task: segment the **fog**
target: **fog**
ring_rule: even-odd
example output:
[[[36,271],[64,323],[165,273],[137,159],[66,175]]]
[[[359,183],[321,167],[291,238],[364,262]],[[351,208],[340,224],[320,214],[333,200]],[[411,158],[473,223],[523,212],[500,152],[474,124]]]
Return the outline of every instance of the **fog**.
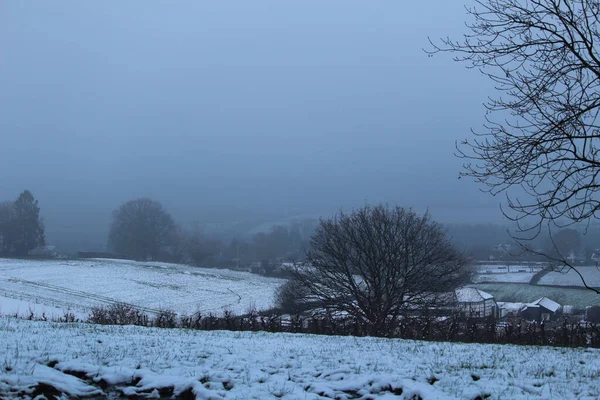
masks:
[[[428,39],[462,34],[466,13],[460,3],[439,0],[426,2],[374,1],[158,1],[78,1],[31,2],[11,0],[0,3],[0,200],[14,199],[23,189],[30,189],[40,202],[49,241],[71,240],[88,247],[103,245],[112,210],[126,200],[146,195],[162,202],[179,222],[222,223],[241,221],[258,224],[298,216],[329,215],[339,209],[381,202],[429,210],[435,219],[453,222],[499,221],[498,200],[480,192],[473,182],[458,177],[462,162],[454,157],[454,142],[470,136],[469,128],[480,128],[485,113],[482,104],[492,92],[491,85],[478,74],[444,56],[429,57],[421,50],[428,46]]]

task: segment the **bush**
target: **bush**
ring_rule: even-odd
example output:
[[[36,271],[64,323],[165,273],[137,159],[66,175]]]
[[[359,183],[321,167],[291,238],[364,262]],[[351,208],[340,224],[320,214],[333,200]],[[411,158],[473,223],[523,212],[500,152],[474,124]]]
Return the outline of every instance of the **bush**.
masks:
[[[144,315],[132,306],[125,303],[115,303],[105,307],[94,307],[92,308],[88,322],[97,324],[116,325],[145,325],[144,321],[148,319]]]
[[[276,293],[276,307],[284,313],[295,314],[304,312],[309,310],[311,306],[308,300],[308,290],[298,282],[293,279],[289,279],[284,285],[280,286]]]
[[[173,310],[167,309],[160,309],[153,322],[153,326],[164,328],[174,328],[178,326],[177,315]]]

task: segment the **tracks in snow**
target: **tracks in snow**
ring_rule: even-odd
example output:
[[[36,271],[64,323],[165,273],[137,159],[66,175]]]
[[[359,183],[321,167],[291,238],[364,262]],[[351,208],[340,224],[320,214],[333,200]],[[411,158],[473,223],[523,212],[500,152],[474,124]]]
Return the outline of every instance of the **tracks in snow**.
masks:
[[[39,288],[53,292],[72,296],[83,299],[91,300],[95,302],[110,305],[119,303],[120,304],[125,304],[139,311],[155,314],[161,310],[152,308],[139,306],[117,300],[113,298],[105,296],[59,286],[11,277],[6,277],[6,282],[16,283]]]

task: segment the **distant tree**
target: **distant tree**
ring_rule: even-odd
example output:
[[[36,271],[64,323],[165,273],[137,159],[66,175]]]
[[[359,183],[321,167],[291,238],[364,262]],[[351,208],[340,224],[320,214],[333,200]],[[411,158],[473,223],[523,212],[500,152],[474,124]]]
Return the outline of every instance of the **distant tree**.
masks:
[[[178,226],[176,230],[176,243],[177,241],[176,249],[177,257],[181,262],[190,263],[197,265],[201,265],[204,260],[208,255],[204,245],[204,235],[201,227],[197,224],[193,224],[192,226],[186,227]]]
[[[288,226],[277,225],[272,227],[268,232],[261,232],[253,236],[253,242],[256,254],[256,259],[261,261],[265,260],[274,261],[278,259],[293,261],[301,259],[307,246],[307,241],[303,239],[303,235],[302,226],[297,223],[293,223]]]
[[[9,244],[11,249],[11,253],[17,256],[27,256],[31,250],[45,245],[45,235],[43,223],[39,215],[40,209],[37,201],[29,190],[24,190],[12,205],[13,220],[10,228]]]
[[[581,250],[582,246],[581,234],[577,230],[570,228],[560,230],[557,234],[550,237],[546,245],[545,254],[556,257],[559,257],[563,256],[568,258],[571,254],[575,254]]]
[[[108,239],[109,245],[115,253],[138,260],[171,260],[176,252],[175,248],[176,242],[176,227],[172,217],[159,202],[146,198],[141,198],[126,202],[113,212],[113,217]]]
[[[234,266],[246,266],[252,262],[254,257],[253,251],[254,253],[255,248],[242,238],[234,237],[229,244],[229,245],[223,248],[223,258],[227,261],[229,265]]]
[[[265,276],[273,276],[273,275],[275,271],[276,265],[269,260],[267,259],[261,261],[261,267],[264,271]]]
[[[469,280],[470,275],[465,257],[452,246],[441,227],[430,219],[428,213],[420,217],[412,211],[399,207],[390,208],[380,205],[375,207],[366,206],[349,214],[342,213],[331,219],[322,220],[312,237],[306,265],[296,268],[294,280],[309,294],[305,301],[317,302],[324,310],[344,313],[367,323],[372,335],[384,335],[396,326],[402,314],[412,307],[429,307],[446,298],[448,293]]]
[[[288,229],[284,226],[273,226],[269,232],[260,232],[254,236],[253,241],[255,246],[257,258],[262,261],[264,260],[273,261],[277,258],[284,256],[287,250],[288,240]]]
[[[177,227],[177,259],[180,261],[193,264],[197,266],[217,266],[217,259],[221,253],[223,248],[223,244],[220,240],[208,237],[204,233],[201,227],[197,224],[193,224],[188,227]]]
[[[14,206],[14,202],[10,201],[0,203],[0,254],[5,255],[10,255],[13,251],[16,231],[16,215]]]

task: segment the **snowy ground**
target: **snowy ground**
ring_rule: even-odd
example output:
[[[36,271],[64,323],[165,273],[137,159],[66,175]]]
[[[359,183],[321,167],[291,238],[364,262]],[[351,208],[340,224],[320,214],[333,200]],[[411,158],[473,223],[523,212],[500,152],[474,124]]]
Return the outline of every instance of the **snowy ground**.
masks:
[[[542,277],[538,283],[540,285],[578,286],[584,286],[580,276],[573,270],[569,269],[565,269],[565,271],[559,272],[560,271],[549,272]],[[600,287],[600,268],[595,266],[582,266],[576,268],[583,276],[587,284],[594,287]]]
[[[522,272],[514,272],[509,273],[481,273],[473,275],[473,281],[476,283],[481,283],[485,282],[494,283],[529,283],[535,274],[536,273]]]
[[[110,304],[116,302],[126,302],[150,313],[162,308],[168,308],[180,313],[190,314],[197,311],[208,312],[221,312],[224,308],[241,314],[253,306],[261,310],[271,307],[276,289],[282,284],[282,280],[263,277],[254,274],[225,270],[208,269],[172,264],[118,260],[57,260],[47,261],[0,259],[0,314],[13,316],[15,312],[28,316],[30,308],[37,317],[42,313],[62,315],[67,310],[79,316],[86,316],[92,306]]]
[[[48,305],[43,303],[43,299],[32,299],[27,296],[20,295],[19,298],[15,298],[0,296],[0,316],[11,316],[23,318],[41,319],[45,317],[49,320],[58,320],[66,315],[64,313],[72,313],[78,320],[86,320],[89,315],[83,309]],[[1,292],[4,288],[0,288]]]
[[[534,264],[511,265],[493,264],[477,264],[473,278],[474,283],[529,283],[535,274],[542,269],[544,265]]]
[[[437,343],[386,339],[242,332],[174,330],[125,326],[102,326],[82,324],[62,324],[0,318],[0,399],[41,393],[34,390],[43,382],[69,397],[79,396],[114,397],[120,394],[150,396],[187,392],[199,398],[222,399],[252,399],[275,398],[298,399],[402,398],[443,399],[531,399],[597,399],[600,394],[600,350],[521,346]]]
[[[530,273],[535,273],[540,271],[544,269],[547,265],[546,263],[518,264],[505,264],[497,263],[495,264],[479,264],[475,265],[477,273],[486,274],[498,274],[517,273],[521,273],[525,272]]]

